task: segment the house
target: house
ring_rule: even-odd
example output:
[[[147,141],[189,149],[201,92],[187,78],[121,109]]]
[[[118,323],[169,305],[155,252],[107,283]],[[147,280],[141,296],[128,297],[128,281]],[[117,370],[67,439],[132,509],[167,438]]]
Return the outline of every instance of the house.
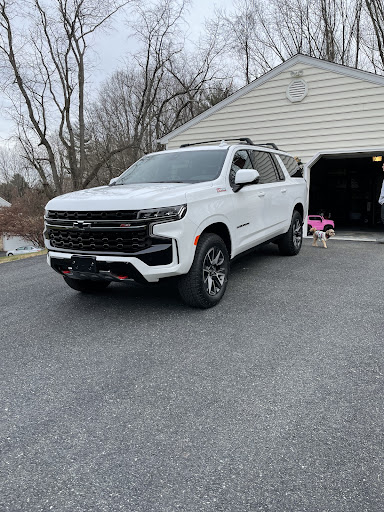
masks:
[[[372,229],[380,223],[380,209],[377,203],[383,178],[381,167],[384,154],[384,77],[338,64],[298,54],[159,140],[169,149],[178,147],[182,144],[215,139],[224,139],[234,137],[250,137],[255,144],[273,142],[280,148],[300,158],[305,165],[304,171],[309,187],[309,213],[324,213],[334,219],[337,227]]]
[[[5,251],[9,251],[26,244],[31,245],[30,241],[27,241],[22,238],[18,237],[8,237],[0,232],[0,252]],[[11,203],[0,197],[0,207],[7,207],[11,206]]]

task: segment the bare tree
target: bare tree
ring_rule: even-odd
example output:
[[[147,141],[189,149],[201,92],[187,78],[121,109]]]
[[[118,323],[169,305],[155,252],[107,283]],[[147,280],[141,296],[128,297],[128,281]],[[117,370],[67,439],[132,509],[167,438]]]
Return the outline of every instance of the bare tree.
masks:
[[[0,52],[2,59],[2,70],[8,72],[2,86],[13,102],[13,113],[19,127],[18,136],[25,150],[25,154],[38,173],[47,196],[51,197],[63,191],[63,183],[60,173],[64,164],[73,189],[81,188],[98,173],[99,161],[90,165],[88,157],[85,120],[86,74],[89,43],[94,35],[128,1],[106,0],[101,4],[95,0],[57,0],[53,3],[42,0],[32,0],[22,4],[14,0],[0,0]],[[112,148],[110,154],[103,154],[103,160],[107,160],[113,153],[125,148]],[[22,30],[21,23],[27,28]]]
[[[366,41],[368,48],[367,54],[368,54],[371,62],[374,67],[375,71],[379,70],[380,72],[384,72],[384,6],[382,0],[365,0],[365,5],[371,26],[371,32],[367,35]]]
[[[106,147],[120,144],[124,141],[130,145],[128,149],[105,164],[105,180],[116,175],[118,169],[122,170],[143,154],[159,149],[157,141],[161,136],[179,126],[201,112],[203,108],[208,108],[216,93],[221,99],[231,91],[231,80],[225,80],[219,68],[220,46],[215,43],[217,35],[213,29],[194,48],[186,49],[183,27],[183,16],[186,6],[185,1],[171,0],[159,0],[145,9],[139,8],[132,26],[137,38],[141,43],[141,48],[130,60],[126,68],[117,71],[107,80],[89,114],[90,139],[96,141],[95,150],[99,151]]]
[[[255,57],[258,52],[262,52],[268,49],[260,43],[258,38],[260,30],[261,24],[260,14],[263,13],[264,5],[262,0],[235,0],[233,4],[233,10],[229,13],[223,9],[216,12],[216,21],[220,26],[222,33],[222,38],[226,41],[230,56],[237,64],[234,76],[238,75],[238,69],[241,69],[240,76],[242,81],[249,83],[256,78],[263,70],[263,66],[260,67],[259,59]]]
[[[246,83],[291,57],[299,53],[351,66],[358,67],[361,63],[362,0],[269,0],[237,0],[234,10],[228,14],[220,13],[222,31],[231,44],[231,52],[242,65]]]

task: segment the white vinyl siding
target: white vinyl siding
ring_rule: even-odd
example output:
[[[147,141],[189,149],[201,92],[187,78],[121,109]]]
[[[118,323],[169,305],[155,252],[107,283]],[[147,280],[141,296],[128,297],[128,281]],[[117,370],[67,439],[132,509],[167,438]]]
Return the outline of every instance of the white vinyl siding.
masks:
[[[382,84],[373,82],[381,79],[368,73],[356,72],[357,77],[342,73],[344,67],[326,63],[328,67],[334,67],[337,71],[317,67],[314,58],[309,64],[305,59],[257,86],[258,81],[254,82],[254,88],[215,111],[179,133],[169,140],[167,148],[175,148],[182,144],[214,139],[224,139],[231,136],[250,137],[255,144],[260,143],[273,142],[281,149],[301,158],[304,163],[317,153],[325,150],[368,148],[382,148],[384,137],[384,78]],[[300,78],[305,81],[308,87],[308,94],[302,101],[293,103],[286,97],[286,91],[293,78],[292,71],[302,71]],[[346,67],[349,74],[355,73]]]

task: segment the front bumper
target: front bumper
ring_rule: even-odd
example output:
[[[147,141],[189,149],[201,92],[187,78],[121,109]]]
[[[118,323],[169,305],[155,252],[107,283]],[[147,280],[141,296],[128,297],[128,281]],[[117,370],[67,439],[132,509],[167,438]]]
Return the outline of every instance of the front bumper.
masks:
[[[136,255],[141,257],[145,256],[147,263],[138,257],[101,255],[74,254],[53,251],[49,251],[47,255],[48,264],[57,272],[63,275],[77,279],[107,280],[119,282],[132,279],[136,281],[156,282],[162,278],[179,274],[179,266],[177,246],[174,240],[171,245],[156,253],[150,250],[146,254]],[[81,268],[80,271],[74,263],[80,260],[88,261],[94,263],[88,268]],[[152,265],[155,260],[157,263],[166,262],[166,264],[162,264]],[[166,260],[170,260],[169,264]]]
[[[188,272],[193,261],[195,250],[194,242],[196,234],[196,225],[184,217],[183,220],[153,225],[153,236],[157,239],[157,243],[133,254],[107,254],[77,250],[70,251],[52,247],[46,238],[46,244],[48,251],[47,259],[50,266],[56,271],[63,275],[77,279],[88,279],[118,281],[124,281],[130,279],[147,282],[157,282],[163,278],[181,275]],[[83,271],[74,270],[72,263],[74,257],[87,257],[95,263],[90,271]]]

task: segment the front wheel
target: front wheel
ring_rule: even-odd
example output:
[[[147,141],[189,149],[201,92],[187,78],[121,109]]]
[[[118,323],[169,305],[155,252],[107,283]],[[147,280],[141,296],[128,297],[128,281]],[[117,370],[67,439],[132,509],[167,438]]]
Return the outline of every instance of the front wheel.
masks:
[[[13,253],[8,253],[8,256],[13,256]]]
[[[278,243],[279,250],[282,255],[290,256],[297,255],[301,249],[303,236],[303,224],[302,217],[296,209],[293,214],[290,227],[288,231],[281,238]]]
[[[85,293],[96,293],[105,289],[109,286],[110,282],[108,281],[100,281],[86,280],[74,279],[67,276],[63,276],[64,280],[69,287],[77,291]]]
[[[218,235],[210,233],[205,233],[200,236],[196,249],[194,260],[188,273],[180,277],[178,283],[178,287],[180,295],[184,302],[190,306],[198,308],[205,309],[215,306],[222,298],[225,292],[227,285],[229,273],[229,256],[226,245]]]

